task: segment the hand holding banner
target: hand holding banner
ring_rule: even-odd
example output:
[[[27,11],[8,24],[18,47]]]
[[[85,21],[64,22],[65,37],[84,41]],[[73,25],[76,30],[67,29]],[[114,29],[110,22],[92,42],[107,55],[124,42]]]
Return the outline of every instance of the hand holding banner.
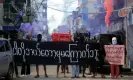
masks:
[[[124,58],[125,54],[124,56],[125,50],[125,46],[123,45],[105,45],[104,48],[105,48],[106,56],[106,60],[111,64],[120,65],[124,65]]]

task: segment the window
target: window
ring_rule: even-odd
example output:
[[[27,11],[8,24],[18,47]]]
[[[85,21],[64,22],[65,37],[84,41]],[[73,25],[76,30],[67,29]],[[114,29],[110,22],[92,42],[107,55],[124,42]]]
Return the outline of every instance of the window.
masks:
[[[5,48],[5,41],[0,41],[0,52],[2,52],[6,51]]]
[[[1,40],[0,43],[0,52],[3,52],[11,50],[10,49],[8,42],[6,41]]]
[[[5,41],[5,47],[6,51],[10,51],[10,47],[9,46],[8,41]]]

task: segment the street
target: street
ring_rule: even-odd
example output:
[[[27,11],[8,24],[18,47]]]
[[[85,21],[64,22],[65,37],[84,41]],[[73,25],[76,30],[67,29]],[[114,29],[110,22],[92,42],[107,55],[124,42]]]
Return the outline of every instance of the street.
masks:
[[[133,80],[133,0],[0,0],[0,77],[4,77],[0,80],[7,78],[15,80],[77,80]],[[64,73],[61,73],[61,65],[58,78],[57,71],[57,64],[65,65],[69,65],[69,72],[64,75]],[[44,73],[44,69],[42,65],[39,66],[39,76],[36,70],[36,65],[29,65],[31,64],[43,64],[47,65],[45,69],[47,68],[47,74]],[[88,67],[85,72],[86,65],[89,65],[92,72],[94,76],[85,74],[90,72]],[[83,74],[78,75],[79,65],[81,70],[82,66]],[[16,67],[17,64],[23,66],[21,74],[21,66],[18,66],[18,71]],[[119,77],[119,73],[121,78],[115,79],[110,78],[112,77]],[[31,74],[29,75],[20,75],[22,74]],[[102,73],[106,73],[105,77]],[[13,69],[16,70],[13,74]],[[76,76],[78,78],[72,78]],[[72,72],[74,73],[72,77]],[[96,76],[96,78],[92,78]],[[77,66],[70,66],[75,65]]]
[[[31,66],[31,75],[30,76],[26,76],[19,78],[17,78],[14,76],[15,77],[14,80],[70,80],[68,79],[72,80],[76,80],[77,78],[73,79],[71,77],[71,66],[69,66],[70,73],[66,74],[66,76],[68,77],[64,78],[62,73],[60,73],[59,78],[56,78],[56,66],[47,66],[47,73],[49,77],[47,78],[46,78],[42,75],[44,75],[43,68],[43,66],[40,66],[40,73],[39,71],[40,75],[40,78],[34,78],[35,74],[36,76],[36,71],[35,66]],[[79,80],[103,80],[102,78],[101,78],[99,74],[98,73],[97,77],[92,79],[90,74],[90,76],[87,75],[86,78],[78,78],[78,79]],[[126,76],[126,74],[123,78],[119,79],[112,79],[115,80],[133,80],[133,78],[130,76]],[[104,79],[105,80],[112,80],[109,75],[106,75],[106,79]],[[19,74],[20,72],[21,66],[20,68],[19,66]],[[88,70],[87,68],[86,72]],[[82,76],[81,74],[80,77]]]

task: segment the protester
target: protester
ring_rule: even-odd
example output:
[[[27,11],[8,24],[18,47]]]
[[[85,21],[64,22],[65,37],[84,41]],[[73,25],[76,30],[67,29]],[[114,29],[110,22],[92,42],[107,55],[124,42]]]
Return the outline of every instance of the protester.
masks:
[[[37,78],[39,77],[39,66],[40,65],[36,64],[36,69],[37,75],[34,77]],[[42,38],[42,36],[43,35],[39,34],[37,36],[37,41],[40,42],[41,42]],[[47,77],[48,77],[46,67],[46,65],[42,65],[44,66],[44,74],[45,72],[44,76]]]
[[[57,76],[55,77],[59,77],[59,70],[61,65],[61,68],[64,74],[64,77],[66,77],[65,72],[66,74],[66,65],[64,64],[62,65],[58,64],[57,67]]]
[[[90,64],[92,75],[93,73],[92,78],[95,78],[96,74],[96,70],[97,66],[96,64],[97,64],[95,59],[91,59],[90,61],[92,62]]]
[[[64,68],[61,64],[61,70],[62,72],[60,73],[64,73],[64,69],[63,71]]]
[[[72,65],[72,78],[79,78],[79,65]]]
[[[111,77],[114,78],[118,78],[119,76],[119,68],[120,66],[119,65],[111,64]],[[117,45],[118,43],[117,42],[117,38],[115,37],[112,38],[112,43],[113,45]]]
[[[14,58],[14,68],[16,76],[18,79],[20,77],[18,73],[18,66],[16,60],[17,60],[15,56]],[[14,53],[16,53],[15,51]]]
[[[23,56],[23,60],[21,73],[22,77],[24,75],[30,75],[30,63],[29,65],[28,60],[24,54]],[[31,35],[27,35],[26,39],[28,40],[32,40],[32,36]]]
[[[16,77],[19,78],[20,76],[18,74],[18,70],[17,63],[14,63],[15,71]]]
[[[14,68],[16,76],[18,79],[20,77],[18,71],[18,65],[16,61],[21,57],[17,58],[19,57],[17,56],[18,57],[14,56]],[[18,39],[22,40],[23,39],[23,35],[22,32],[19,32],[18,35]],[[12,52],[16,53],[15,50]]]
[[[63,67],[63,65],[61,67],[62,72],[61,73],[64,73],[64,70],[66,70],[68,74],[69,73],[69,68],[68,65],[66,65],[66,68],[65,67]],[[65,68],[65,69],[64,68]]]
[[[71,65],[72,67],[72,78],[79,78],[79,65],[75,63],[77,62],[74,63],[77,65]],[[77,35],[77,33],[74,37],[74,41],[77,42],[78,42]]]
[[[120,73],[119,73],[121,77],[124,77],[122,73],[123,71],[122,65],[120,65]]]
[[[64,70],[66,70],[67,73],[69,73],[69,68],[67,64],[66,67],[67,68],[65,68],[62,66],[61,65],[61,70],[62,72],[60,73],[64,73]]]
[[[102,43],[100,46],[100,51],[98,57],[99,61],[98,62],[98,66],[100,71],[98,72],[101,74],[101,78],[105,78],[104,73],[103,74],[104,70],[103,67],[105,59],[106,53],[104,49],[104,45]]]
[[[92,74],[91,71],[90,60],[88,58],[88,65],[87,66],[89,71],[87,71],[89,72],[85,74],[87,75],[91,75]]]
[[[66,65],[66,70],[68,74],[69,72],[69,67],[70,66]]]
[[[59,77],[59,71],[60,65],[58,63],[57,68],[57,76],[55,77]]]
[[[81,59],[80,60],[80,66],[79,64],[80,71],[80,73],[82,69],[82,77],[86,77],[85,74],[87,62],[87,58],[83,58]],[[79,34],[79,38],[80,37],[78,41],[80,43],[78,44],[83,44],[85,42],[84,37],[83,35],[80,36]]]

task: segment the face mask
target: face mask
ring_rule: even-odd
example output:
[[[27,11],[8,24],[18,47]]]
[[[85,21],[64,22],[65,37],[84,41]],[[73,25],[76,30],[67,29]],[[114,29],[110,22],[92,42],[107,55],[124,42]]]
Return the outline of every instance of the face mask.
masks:
[[[115,45],[117,44],[117,39],[116,38],[112,38],[112,44]]]

